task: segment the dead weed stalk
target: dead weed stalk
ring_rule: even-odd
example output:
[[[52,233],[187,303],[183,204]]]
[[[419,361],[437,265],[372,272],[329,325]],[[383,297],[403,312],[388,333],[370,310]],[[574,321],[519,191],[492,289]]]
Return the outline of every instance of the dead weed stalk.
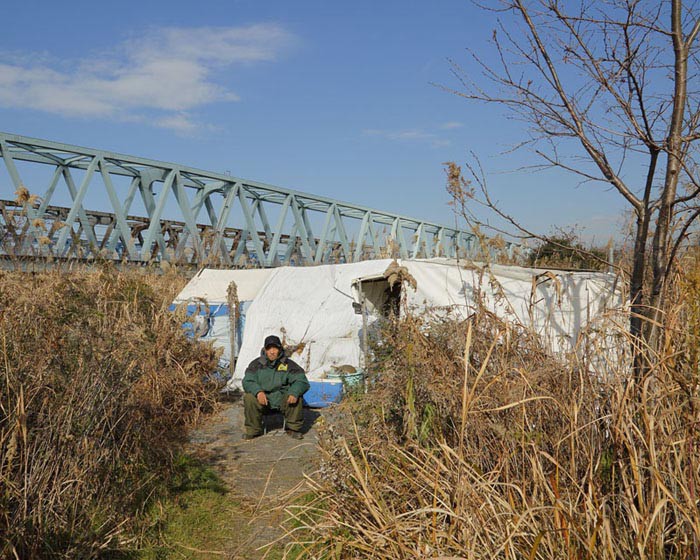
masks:
[[[134,272],[119,272],[109,265],[95,273],[0,273],[0,558],[61,557],[98,557],[134,547],[139,528],[135,521],[165,481],[186,427],[215,405],[215,392],[202,378],[215,367],[216,357],[212,347],[193,343],[183,335],[179,319],[166,309],[183,281],[172,275],[155,276]]]
[[[542,348],[535,334],[508,324],[482,310],[467,321],[411,316],[385,326],[374,348],[373,378],[370,392],[347,402],[341,412],[352,421],[327,428],[322,441],[323,461],[320,473],[310,478],[316,499],[290,508],[295,545],[288,550],[303,557],[397,559],[453,557],[469,559],[640,558],[696,558],[700,555],[699,442],[700,262],[696,257],[674,284],[676,304],[665,313],[667,340],[643,379],[634,380],[627,363],[619,362],[614,375],[592,369],[605,360],[555,359]],[[593,352],[605,353],[604,344],[620,344],[620,336],[604,336],[586,341]]]

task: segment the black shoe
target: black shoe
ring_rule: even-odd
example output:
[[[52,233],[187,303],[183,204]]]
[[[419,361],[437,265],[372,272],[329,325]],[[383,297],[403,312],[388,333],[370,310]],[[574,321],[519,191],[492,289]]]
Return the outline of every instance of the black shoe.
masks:
[[[292,438],[297,440],[301,440],[304,438],[303,434],[297,431],[290,430],[286,430],[285,434]]]
[[[242,435],[242,439],[245,440],[251,440],[258,437],[263,434],[251,434],[245,433]]]

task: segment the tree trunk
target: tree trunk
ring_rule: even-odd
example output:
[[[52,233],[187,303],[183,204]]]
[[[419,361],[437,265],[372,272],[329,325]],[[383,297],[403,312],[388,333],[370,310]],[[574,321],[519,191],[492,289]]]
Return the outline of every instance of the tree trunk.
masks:
[[[630,321],[630,331],[633,343],[633,359],[635,376],[640,377],[643,370],[644,359],[643,352],[643,321],[647,311],[644,304],[644,295],[643,291],[646,261],[647,241],[649,222],[649,211],[645,209],[637,214],[636,234],[633,258],[633,268],[630,281],[630,310],[631,314]]]
[[[673,209],[682,162],[682,148],[683,118],[687,97],[687,70],[688,48],[683,39],[682,26],[682,0],[672,0],[672,33],[674,53],[674,84],[673,111],[666,142],[667,164],[662,193],[659,202],[659,213],[652,248],[652,265],[653,269],[652,286],[650,301],[651,321],[645,331],[645,340],[654,350],[658,337],[658,326],[661,321],[661,310],[663,306],[663,294],[668,266],[670,235],[672,225]]]

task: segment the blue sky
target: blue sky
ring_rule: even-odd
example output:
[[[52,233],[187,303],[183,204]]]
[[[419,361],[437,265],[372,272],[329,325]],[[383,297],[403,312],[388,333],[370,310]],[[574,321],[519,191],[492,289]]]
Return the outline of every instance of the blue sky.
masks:
[[[531,228],[547,234],[554,226],[579,225],[585,237],[605,242],[618,228],[623,205],[619,196],[595,185],[577,186],[577,179],[554,172],[538,173],[513,171],[531,161],[526,153],[502,155],[522,138],[524,128],[497,108],[472,104],[435,86],[458,87],[447,59],[469,64],[468,47],[489,60],[493,53],[489,40],[496,20],[466,0],[333,2],[316,0],[124,1],[119,3],[22,1],[6,11],[0,45],[0,130],[189,165],[452,225],[456,220],[448,206],[443,161],[465,162],[471,150],[481,157],[494,198]]]

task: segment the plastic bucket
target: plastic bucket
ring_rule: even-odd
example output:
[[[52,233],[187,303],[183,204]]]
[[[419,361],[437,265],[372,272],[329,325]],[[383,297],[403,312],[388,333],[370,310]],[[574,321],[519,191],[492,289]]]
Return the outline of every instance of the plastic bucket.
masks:
[[[310,389],[304,395],[304,400],[309,407],[315,408],[328,406],[341,400],[343,392],[343,384],[338,380],[318,380],[310,381]]]

